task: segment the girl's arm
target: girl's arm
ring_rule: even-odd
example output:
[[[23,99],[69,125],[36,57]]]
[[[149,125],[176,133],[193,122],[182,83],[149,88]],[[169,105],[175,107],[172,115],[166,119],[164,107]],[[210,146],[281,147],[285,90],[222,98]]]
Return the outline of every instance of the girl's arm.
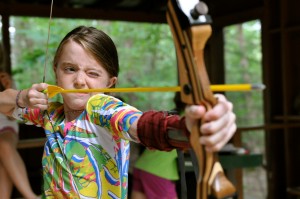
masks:
[[[236,117],[233,111],[232,103],[227,100],[223,95],[217,95],[218,99],[218,104],[208,111],[206,111],[204,106],[198,105],[187,106],[185,110],[185,120],[175,116],[171,116],[163,112],[146,112],[130,127],[129,132],[134,139],[138,140],[146,146],[163,150],[169,150],[178,146],[175,140],[175,145],[173,140],[169,139],[168,131],[175,129],[175,130],[179,130],[188,136],[188,130],[189,132],[199,119],[205,122],[199,127],[202,134],[198,143],[205,145],[207,151],[218,151],[227,143],[234,134],[236,130],[236,125],[235,121]],[[187,145],[181,145],[184,147]]]

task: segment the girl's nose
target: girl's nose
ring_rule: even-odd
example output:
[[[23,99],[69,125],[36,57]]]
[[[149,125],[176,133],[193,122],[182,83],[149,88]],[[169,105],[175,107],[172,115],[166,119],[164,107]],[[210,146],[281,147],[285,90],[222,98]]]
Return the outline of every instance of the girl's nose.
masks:
[[[78,88],[84,88],[85,86],[85,81],[84,74],[81,73],[83,72],[78,72],[76,75],[75,80],[74,84],[75,82],[75,87]]]

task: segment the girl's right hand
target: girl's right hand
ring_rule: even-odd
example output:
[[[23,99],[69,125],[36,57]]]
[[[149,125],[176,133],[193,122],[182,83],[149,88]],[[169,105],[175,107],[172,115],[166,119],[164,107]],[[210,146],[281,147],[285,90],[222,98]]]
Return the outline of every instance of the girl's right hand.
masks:
[[[37,84],[33,84],[31,88],[26,90],[22,91],[21,96],[22,102],[20,99],[20,105],[31,108],[38,108],[42,110],[46,110],[48,107],[48,96],[43,91],[47,89],[48,85],[49,84],[44,83],[41,83]]]

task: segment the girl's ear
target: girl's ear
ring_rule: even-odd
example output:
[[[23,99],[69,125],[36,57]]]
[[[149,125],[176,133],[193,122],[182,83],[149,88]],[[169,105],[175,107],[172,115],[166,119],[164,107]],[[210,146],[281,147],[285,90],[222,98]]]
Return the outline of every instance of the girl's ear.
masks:
[[[107,86],[108,88],[115,87],[115,85],[117,82],[117,77],[111,77],[109,81]]]

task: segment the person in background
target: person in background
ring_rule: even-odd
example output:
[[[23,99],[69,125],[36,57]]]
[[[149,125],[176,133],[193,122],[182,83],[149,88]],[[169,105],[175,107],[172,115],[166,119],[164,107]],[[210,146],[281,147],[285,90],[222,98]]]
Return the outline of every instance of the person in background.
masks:
[[[177,152],[176,150],[166,151],[153,150],[145,148],[143,152],[140,156],[136,161],[133,170],[133,179],[132,186],[131,195],[130,199],[177,199],[178,197],[176,186],[176,183],[179,179]],[[181,113],[184,109],[184,104],[181,102],[179,93],[175,93],[174,101],[176,108],[170,112],[177,114]]]
[[[177,151],[173,150],[169,152],[154,150],[145,149],[145,150],[139,158],[136,163],[133,172],[133,183],[131,195],[131,199],[177,199],[176,185],[176,181],[179,179],[179,175],[177,165]]]
[[[147,111],[143,112],[130,105],[125,103],[114,97],[107,94],[91,92],[81,93],[62,93],[63,102],[49,102],[47,93],[48,83],[38,83],[25,90],[7,89],[0,93],[0,112],[13,117],[27,124],[37,125],[44,128],[47,139],[42,160],[43,170],[43,198],[127,198],[130,141],[140,143],[147,147],[166,151],[176,148],[183,148],[188,146],[179,145],[166,136],[170,128],[177,129],[187,136],[192,127],[201,119],[205,121],[199,128],[203,134],[199,140],[199,144],[205,145],[206,150],[217,151],[232,137],[236,130],[235,115],[232,110],[234,106],[222,95],[218,95],[218,103],[211,110],[206,111],[204,106],[198,105],[191,105],[186,107],[183,117],[169,114],[165,111]],[[78,89],[111,88],[116,86],[119,71],[118,54],[114,43],[106,33],[93,27],[79,26],[68,33],[60,43],[54,57],[53,68],[58,86],[64,89]]]
[[[34,199],[38,198],[33,191],[30,184],[27,174],[26,168],[24,163],[16,148],[18,141],[18,133],[19,127],[17,121],[5,115],[0,114],[0,167],[0,199],[10,199],[12,194],[13,186],[15,186],[25,199]],[[11,76],[4,72],[0,72],[0,91],[4,91],[4,90],[12,87],[13,82]]]

